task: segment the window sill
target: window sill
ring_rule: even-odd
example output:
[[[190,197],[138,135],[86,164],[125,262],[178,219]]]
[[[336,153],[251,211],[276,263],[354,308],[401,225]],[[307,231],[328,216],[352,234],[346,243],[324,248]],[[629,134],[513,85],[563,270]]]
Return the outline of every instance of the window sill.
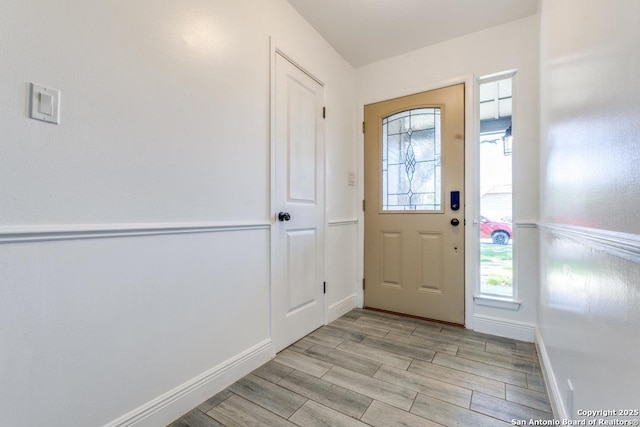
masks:
[[[516,301],[512,299],[493,296],[479,295],[475,295],[474,300],[477,305],[487,306],[492,307],[505,309],[512,310],[516,311],[520,309],[521,303],[520,301]]]

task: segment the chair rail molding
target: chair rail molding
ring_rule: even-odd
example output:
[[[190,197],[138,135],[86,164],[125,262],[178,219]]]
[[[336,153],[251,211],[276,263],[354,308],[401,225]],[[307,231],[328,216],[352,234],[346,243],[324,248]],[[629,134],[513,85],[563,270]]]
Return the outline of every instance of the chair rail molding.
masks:
[[[359,223],[358,219],[339,219],[335,220],[329,220],[328,222],[328,226],[330,227],[341,226],[345,226],[356,225]]]
[[[541,230],[555,235],[569,238],[616,256],[635,263],[640,263],[640,235],[600,229],[549,223],[542,223],[538,225]]]
[[[219,232],[257,230],[269,229],[271,222],[267,221],[237,221],[235,222],[204,222],[182,223],[148,223],[114,224],[61,225],[36,225],[5,227],[0,227],[0,244],[70,240],[94,239],[159,235],[205,233]]]

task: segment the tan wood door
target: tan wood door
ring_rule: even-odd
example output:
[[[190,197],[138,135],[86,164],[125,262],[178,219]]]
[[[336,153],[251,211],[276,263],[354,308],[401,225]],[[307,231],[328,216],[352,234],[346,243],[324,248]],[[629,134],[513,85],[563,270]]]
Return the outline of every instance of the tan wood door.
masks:
[[[277,352],[325,323],[325,303],[323,290],[325,202],[324,183],[324,129],[323,112],[324,90],[323,86],[283,56],[275,53],[274,120],[274,166],[275,220],[272,231],[273,321],[273,342]]]
[[[464,325],[464,85],[460,84],[365,106],[365,306]]]

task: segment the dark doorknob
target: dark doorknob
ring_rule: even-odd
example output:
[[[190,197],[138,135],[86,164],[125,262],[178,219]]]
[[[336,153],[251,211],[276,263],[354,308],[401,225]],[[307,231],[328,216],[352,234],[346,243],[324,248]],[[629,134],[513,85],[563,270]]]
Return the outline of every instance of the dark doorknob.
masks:
[[[452,226],[458,226],[460,222],[457,218],[453,218],[450,222]]]
[[[290,214],[287,212],[282,212],[278,213],[278,220],[281,221],[289,221],[290,219]]]

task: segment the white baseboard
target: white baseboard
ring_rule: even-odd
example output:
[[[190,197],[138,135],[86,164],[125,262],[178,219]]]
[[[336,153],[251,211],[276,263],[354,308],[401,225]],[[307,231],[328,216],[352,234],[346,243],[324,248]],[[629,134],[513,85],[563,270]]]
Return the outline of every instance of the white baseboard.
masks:
[[[473,328],[475,331],[503,337],[529,342],[534,342],[536,337],[534,324],[514,321],[482,315],[475,315],[473,318]]]
[[[551,404],[555,420],[566,420],[571,419],[564,404],[563,395],[560,391],[556,378],[554,374],[546,348],[541,334],[537,326],[535,330],[537,351],[540,357],[541,367],[547,389],[547,393]]]
[[[356,308],[356,295],[355,293],[329,306],[328,310],[327,319],[327,323],[330,323],[342,316],[354,308]]]
[[[104,427],[155,427],[168,424],[241,378],[259,367],[275,356],[271,340],[267,339],[183,384],[105,425]]]

